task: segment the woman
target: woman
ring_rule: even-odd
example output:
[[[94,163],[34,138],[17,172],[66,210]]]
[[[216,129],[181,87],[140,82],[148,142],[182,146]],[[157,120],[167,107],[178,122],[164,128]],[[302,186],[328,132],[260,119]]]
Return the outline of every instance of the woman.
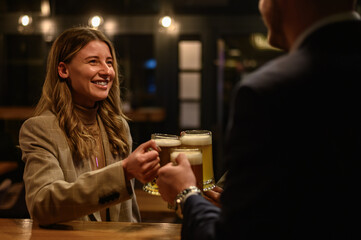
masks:
[[[67,30],[56,39],[49,53],[46,78],[43,86],[42,95],[36,108],[34,116],[26,121],[21,128],[19,140],[25,164],[24,179],[26,190],[26,200],[28,209],[32,218],[42,225],[46,225],[75,219],[87,221],[139,221],[140,217],[133,187],[135,178],[144,183],[154,179],[159,168],[159,159],[157,151],[147,149],[157,149],[155,142],[151,141],[144,143],[131,153],[132,141],[126,116],[122,113],[121,106],[117,61],[113,45],[100,31],[89,28],[80,27]]]

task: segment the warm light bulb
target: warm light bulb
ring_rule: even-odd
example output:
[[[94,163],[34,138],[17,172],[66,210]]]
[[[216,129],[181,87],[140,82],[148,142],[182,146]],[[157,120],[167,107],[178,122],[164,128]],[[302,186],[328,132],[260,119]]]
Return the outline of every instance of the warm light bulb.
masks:
[[[102,22],[102,18],[99,16],[94,16],[93,18],[92,16],[90,23],[91,21],[91,26],[96,28],[100,26]]]
[[[162,18],[161,21],[162,26],[166,28],[170,27],[172,23],[172,19],[168,16],[166,16]]]
[[[20,17],[20,21],[21,25],[26,26],[28,26],[31,22],[31,17],[28,16],[28,15],[24,15]]]

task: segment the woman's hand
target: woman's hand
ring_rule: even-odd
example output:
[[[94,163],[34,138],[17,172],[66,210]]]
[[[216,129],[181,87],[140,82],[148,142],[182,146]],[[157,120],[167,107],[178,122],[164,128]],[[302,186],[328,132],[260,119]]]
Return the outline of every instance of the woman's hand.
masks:
[[[221,208],[220,197],[223,191],[223,189],[217,186],[211,190],[205,191],[204,194],[204,198],[206,199],[215,205]]]
[[[131,153],[127,158],[122,161],[126,179],[129,180],[133,178],[137,178],[140,182],[144,183],[148,182],[152,180],[156,177],[158,169],[160,168],[160,161],[158,152],[159,148],[154,140],[150,140],[142,144]]]

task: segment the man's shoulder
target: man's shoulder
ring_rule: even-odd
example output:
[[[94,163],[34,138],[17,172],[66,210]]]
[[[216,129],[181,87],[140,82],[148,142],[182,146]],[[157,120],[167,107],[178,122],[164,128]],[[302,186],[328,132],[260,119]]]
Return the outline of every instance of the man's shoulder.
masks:
[[[307,52],[302,51],[298,51],[298,52],[287,54],[270,61],[262,66],[257,70],[249,75],[241,82],[239,86],[242,87],[246,86],[252,88],[272,88],[279,85],[285,84],[289,84],[296,81],[300,80],[311,71],[312,66],[312,62],[311,57]]]

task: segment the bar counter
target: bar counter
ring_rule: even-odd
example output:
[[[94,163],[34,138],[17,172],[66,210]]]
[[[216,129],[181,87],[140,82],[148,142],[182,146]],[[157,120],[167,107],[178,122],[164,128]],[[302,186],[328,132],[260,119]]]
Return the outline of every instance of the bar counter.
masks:
[[[181,224],[165,223],[140,223],[118,222],[91,222],[73,221],[57,224],[47,228],[40,227],[30,219],[0,219],[0,239],[3,240],[60,240],[66,239],[103,240],[117,239],[138,240],[179,240],[180,238]]]

